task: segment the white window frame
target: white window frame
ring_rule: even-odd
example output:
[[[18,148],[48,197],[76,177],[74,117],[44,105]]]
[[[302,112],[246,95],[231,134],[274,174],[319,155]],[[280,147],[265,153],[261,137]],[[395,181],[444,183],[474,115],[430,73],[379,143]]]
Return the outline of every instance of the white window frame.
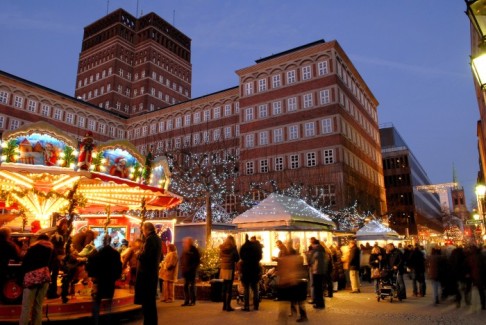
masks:
[[[9,97],[9,93],[5,91],[0,91],[0,103],[7,104],[8,102]]]
[[[317,157],[316,152],[307,152],[306,155],[306,166],[309,167],[313,167],[317,166]]]
[[[318,62],[318,72],[319,76],[321,76],[325,75],[329,73],[328,68],[328,61],[320,61],[322,62]],[[339,65],[338,65],[339,67],[341,66]]]
[[[289,155],[289,165],[290,169],[298,169],[300,166],[300,159],[299,154],[291,154],[293,155]]]
[[[277,101],[272,103],[272,115],[280,115],[282,112],[282,103],[281,101]]]
[[[35,100],[29,99],[28,104],[28,111],[33,112],[35,113],[37,110],[37,102]]]
[[[253,93],[253,81],[245,83],[245,94],[246,96],[254,94]]]
[[[332,164],[335,162],[334,153],[334,149],[327,149],[323,150],[323,162],[325,165]]]
[[[286,73],[287,79],[287,85],[288,85],[292,84],[296,82],[296,72],[295,70],[294,70],[287,71],[287,75]]]
[[[276,157],[274,160],[274,170],[277,171],[283,171],[284,169],[284,158],[282,157]]]
[[[332,118],[328,118],[321,120],[321,133],[324,134],[328,134],[333,132],[333,127]]]
[[[309,108],[313,107],[313,94],[311,93],[307,93],[309,94],[304,94],[303,99],[303,108]]]
[[[268,131],[263,131],[259,132],[259,145],[261,146],[268,145],[269,143],[269,135]]]
[[[224,115],[227,116],[231,116],[231,106],[230,104],[226,104],[224,110]]]
[[[304,66],[302,69],[302,80],[310,80],[312,77],[312,71],[311,66]]]
[[[218,106],[213,109],[213,119],[217,119],[221,118],[221,107]]]
[[[255,144],[255,135],[253,134],[247,134],[245,137],[245,147],[248,148],[253,148]]]
[[[330,102],[330,93],[329,89],[325,89],[320,91],[320,104],[322,105],[329,104]]]
[[[279,74],[275,75],[273,75],[272,78],[272,88],[277,88],[281,87],[281,75]]]
[[[246,175],[253,175],[254,173],[254,162],[252,161],[248,161],[247,163],[246,161],[246,166],[245,171]]]
[[[259,92],[263,92],[267,90],[267,82],[266,78],[262,79],[259,79],[258,82],[258,90]]]
[[[315,126],[315,122],[313,121],[311,122],[306,122],[304,125],[304,133],[305,137],[312,137],[316,135]]]
[[[263,160],[260,160],[259,164],[260,169],[260,173],[268,173],[269,171],[269,166],[268,159],[262,159]]]
[[[267,118],[268,116],[268,105],[266,104],[261,104],[263,105],[259,105],[258,109],[259,113],[259,118]]]
[[[288,140],[295,140],[299,139],[299,126],[297,125],[292,125],[288,127]]]
[[[287,111],[290,112],[297,111],[298,107],[297,103],[297,99],[296,97],[292,97],[287,99]]]
[[[194,115],[194,119],[193,117],[194,123],[195,124],[199,124],[201,121],[201,116],[200,112],[195,112]]]
[[[24,98],[20,96],[17,96],[17,94],[14,98],[14,107],[18,108],[22,108],[23,106]]]
[[[278,128],[273,130],[273,142],[276,143],[280,143],[284,141],[283,129],[282,128]]]
[[[252,121],[254,117],[254,111],[253,107],[250,107],[245,109],[245,121]]]

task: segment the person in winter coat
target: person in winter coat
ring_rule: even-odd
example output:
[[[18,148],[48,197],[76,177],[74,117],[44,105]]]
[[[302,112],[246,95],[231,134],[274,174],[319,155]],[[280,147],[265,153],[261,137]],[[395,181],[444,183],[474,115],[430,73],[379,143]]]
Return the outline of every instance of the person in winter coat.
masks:
[[[109,311],[111,311],[112,300],[115,292],[115,282],[121,277],[122,269],[122,264],[120,254],[117,249],[113,248],[111,245],[111,236],[106,234],[103,238],[103,247],[98,251],[88,258],[88,263],[86,267],[89,275],[93,281],[93,290],[92,295],[93,299],[92,312],[94,325],[99,324],[99,316],[101,303],[102,299],[108,299]],[[107,321],[108,325],[111,321],[109,318]]]
[[[134,303],[141,305],[144,317],[144,325],[157,325],[158,321],[156,305],[156,296],[158,276],[159,265],[161,258],[162,247],[161,249],[161,241],[155,232],[155,228],[153,224],[149,222],[145,222],[142,227],[143,234],[145,239],[144,244],[140,253],[135,286],[135,296]]]
[[[314,308],[319,309],[325,309],[325,304],[323,294],[323,289],[324,277],[327,269],[326,266],[326,259],[325,255],[326,253],[323,246],[319,242],[316,238],[311,238],[311,243],[312,249],[308,253],[308,263],[311,270],[312,282],[312,290],[313,304]]]
[[[341,261],[342,255],[341,251],[339,248],[336,244],[334,244],[330,247],[333,266],[332,274],[331,276],[333,283],[333,291],[336,292],[341,288],[345,280],[345,276],[344,271],[342,260]]]
[[[372,278],[375,272],[379,273],[382,266],[383,257],[382,252],[379,246],[374,246],[371,251],[369,262],[371,269],[371,274]],[[375,293],[378,294],[379,288],[379,277],[374,277]]]
[[[428,259],[428,278],[431,280],[433,289],[434,303],[439,305],[439,289],[444,279],[444,274],[447,264],[446,257],[442,253],[441,249],[438,247],[434,247],[436,248],[432,248],[430,257]]]
[[[403,277],[404,273],[404,263],[403,254],[400,250],[395,247],[393,243],[390,243],[386,245],[385,265],[387,269],[393,272],[397,272],[397,277],[398,295],[399,299],[406,299],[406,289],[404,279]]]
[[[412,276],[413,284],[413,295],[417,297],[418,296],[422,297],[425,296],[425,256],[421,249],[419,244],[416,244],[414,249],[410,253],[407,265],[413,272]]]
[[[167,254],[161,264],[161,268],[159,272],[159,277],[161,277],[163,281],[163,289],[161,301],[163,302],[170,303],[174,302],[174,291],[175,289],[174,284],[177,280],[178,272],[179,259],[178,258],[176,246],[173,244],[169,244]]]
[[[1,251],[0,258],[0,288],[3,288],[4,284],[7,279],[8,269],[8,265],[10,260],[20,260],[20,250],[18,246],[12,241],[11,236],[11,229],[7,227],[0,227],[0,253]]]
[[[483,247],[482,249],[475,246],[471,246],[468,258],[468,263],[470,267],[472,284],[477,288],[479,294],[481,306],[481,310],[486,310],[486,251]]]
[[[59,296],[57,292],[58,290],[58,281],[59,271],[61,266],[61,262],[64,257],[65,253],[64,247],[67,240],[68,234],[68,224],[67,219],[63,219],[59,221],[57,226],[56,231],[50,238],[51,243],[54,245],[53,257],[51,261],[51,282],[46,296],[50,299],[58,298]]]
[[[359,248],[356,246],[356,242],[353,240],[349,240],[349,270],[351,286],[351,293],[360,293],[359,270],[360,272],[360,256],[361,252]]]
[[[51,262],[53,251],[53,246],[47,235],[40,235],[37,240],[28,250],[23,260],[21,270],[21,276],[24,280],[24,285],[29,272],[45,269],[45,278],[42,283],[38,283],[30,287],[24,287],[22,301],[22,308],[19,320],[19,325],[28,325],[30,320],[32,325],[38,325],[42,324],[42,304],[47,292],[49,286],[50,272],[48,268]]]
[[[183,251],[180,259],[182,275],[184,279],[184,302],[182,305],[183,307],[187,306],[191,306],[195,305],[196,301],[196,285],[195,285],[197,270],[200,264],[201,259],[199,251],[195,246],[191,237],[185,237],[183,240]]]
[[[261,275],[260,261],[262,258],[262,247],[259,241],[255,240],[249,240],[247,234],[245,237],[245,243],[240,247],[241,269],[241,278],[244,288],[244,307],[241,311],[250,311],[249,306],[250,288],[253,293],[253,305],[255,310],[259,310],[259,300],[258,285]]]
[[[136,282],[136,278],[138,263],[138,259],[143,243],[142,239],[137,238],[132,244],[125,252],[121,254],[122,260],[122,271],[129,267],[129,292],[132,292]]]
[[[236,244],[235,240],[233,236],[229,235],[224,242],[219,248],[220,250],[220,277],[223,281],[223,311],[232,311],[234,310],[231,306],[232,293],[235,269],[236,265],[240,258],[238,253]]]

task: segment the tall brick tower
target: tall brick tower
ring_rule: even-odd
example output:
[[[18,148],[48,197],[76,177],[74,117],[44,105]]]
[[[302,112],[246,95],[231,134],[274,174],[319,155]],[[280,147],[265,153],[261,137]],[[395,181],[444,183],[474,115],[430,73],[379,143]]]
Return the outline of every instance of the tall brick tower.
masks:
[[[150,13],[140,18],[136,18],[122,9],[118,9],[84,28],[84,33],[81,52],[79,58],[76,85],[75,96],[103,108],[127,117],[137,115],[144,112],[160,109],[179,102],[185,101],[191,97],[191,90],[192,68],[190,61],[191,57],[191,39],[154,13]]]

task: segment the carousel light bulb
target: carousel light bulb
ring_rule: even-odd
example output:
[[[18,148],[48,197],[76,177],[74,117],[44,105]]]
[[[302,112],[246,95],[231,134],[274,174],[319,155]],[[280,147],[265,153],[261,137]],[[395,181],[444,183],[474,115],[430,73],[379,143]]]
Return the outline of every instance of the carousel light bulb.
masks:
[[[70,163],[70,168],[74,168],[75,166],[75,164],[74,163]]]
[[[72,153],[72,155],[77,156],[78,156],[79,152],[76,150],[75,149]]]
[[[107,160],[106,158],[103,158],[101,161],[102,164],[106,164]]]
[[[91,158],[96,158],[97,153],[96,152],[92,152],[91,156],[93,157]]]
[[[64,158],[65,156],[65,152],[61,152],[60,155],[60,157]]]
[[[6,155],[2,155],[1,158],[2,161],[6,161],[7,160],[7,156]]]
[[[64,164],[64,160],[63,159],[59,159],[58,161],[58,165],[63,165]]]
[[[8,144],[6,141],[4,141],[1,143],[1,147],[3,148],[7,148]]]

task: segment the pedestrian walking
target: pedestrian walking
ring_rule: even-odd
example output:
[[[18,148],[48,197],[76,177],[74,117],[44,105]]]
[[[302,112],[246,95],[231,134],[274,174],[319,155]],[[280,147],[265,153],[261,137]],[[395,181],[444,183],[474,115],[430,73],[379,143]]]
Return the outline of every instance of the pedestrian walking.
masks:
[[[89,276],[92,278],[93,284],[92,296],[93,300],[92,310],[93,324],[98,325],[99,321],[101,302],[103,299],[107,299],[108,311],[108,317],[105,321],[106,324],[111,324],[111,308],[115,290],[115,282],[121,277],[122,271],[122,264],[120,254],[117,249],[110,245],[112,237],[108,234],[103,237],[103,246],[94,254],[88,258],[88,262],[86,268]]]
[[[180,306],[194,306],[196,302],[196,285],[195,285],[197,270],[199,266],[200,262],[200,254],[198,250],[195,246],[192,237],[185,237],[183,240],[183,251],[180,259],[181,263],[181,267],[182,275],[184,279],[184,303]]]
[[[47,235],[44,234],[39,236],[37,241],[28,249],[24,257],[21,268],[21,277],[23,280],[23,287],[22,308],[19,320],[19,325],[28,325],[29,323],[33,325],[38,325],[42,324],[42,305],[48,289],[50,280],[50,272],[49,267],[53,253],[53,246]]]
[[[161,271],[162,272],[161,276],[163,280],[163,288],[161,301],[163,302],[170,303],[174,302],[174,293],[175,289],[174,285],[177,280],[178,272],[179,259],[178,258],[176,246],[173,244],[169,244],[167,248],[167,254],[162,262]]]
[[[381,250],[379,246],[376,245],[372,248],[369,260],[369,264],[371,268],[371,279],[373,279],[375,292],[378,296],[379,290],[380,272],[382,267],[383,255]]]
[[[360,257],[361,251],[357,246],[355,240],[349,240],[349,273],[351,285],[351,293],[360,293],[360,283],[359,279],[360,265]]]
[[[313,307],[317,309],[325,309],[325,303],[323,295],[323,290],[324,278],[326,270],[325,259],[325,251],[323,246],[319,242],[316,238],[312,237],[311,242],[312,249],[307,253],[308,257],[307,257],[310,269],[311,269],[312,283],[312,289]]]
[[[332,259],[333,267],[331,278],[333,283],[333,291],[336,292],[342,287],[342,283],[345,281],[345,277],[343,265],[341,258],[342,258],[342,254],[340,249],[339,248],[336,243],[333,243],[330,248],[331,250],[331,255]],[[340,285],[341,282],[341,287]]]
[[[253,304],[254,310],[259,310],[259,298],[258,285],[261,275],[260,261],[262,258],[262,247],[259,241],[255,240],[249,240],[247,234],[245,237],[245,243],[241,247],[240,251],[241,265],[241,271],[242,273],[241,278],[244,288],[244,307],[241,311],[250,311],[249,307],[250,289],[253,294]]]
[[[229,312],[235,310],[231,307],[231,303],[233,288],[233,284],[236,264],[240,258],[238,253],[236,244],[235,240],[233,236],[229,235],[224,242],[219,248],[220,250],[220,277],[223,281],[223,311],[227,311]]]
[[[425,256],[421,249],[419,244],[415,244],[414,248],[410,253],[407,265],[410,269],[412,273],[413,293],[414,296],[419,297],[417,296],[424,297],[425,295],[425,291],[426,287],[425,280]]]
[[[144,325],[157,325],[158,323],[156,304],[157,285],[159,265],[161,257],[161,239],[156,235],[154,225],[149,222],[145,222],[142,227],[142,231],[145,239],[142,249],[139,255],[139,260],[135,288],[135,296],[134,303],[142,306],[142,308],[144,319]]]
[[[387,269],[391,271],[396,273],[398,290],[398,299],[406,299],[406,289],[403,274],[404,276],[404,265],[403,254],[400,250],[395,247],[393,243],[390,243],[386,245],[385,265]]]
[[[439,289],[443,290],[442,289],[442,284],[444,280],[447,264],[446,257],[442,253],[440,246],[432,248],[430,256],[428,260],[428,277],[432,284],[433,292],[434,303],[439,305],[440,300]]]

